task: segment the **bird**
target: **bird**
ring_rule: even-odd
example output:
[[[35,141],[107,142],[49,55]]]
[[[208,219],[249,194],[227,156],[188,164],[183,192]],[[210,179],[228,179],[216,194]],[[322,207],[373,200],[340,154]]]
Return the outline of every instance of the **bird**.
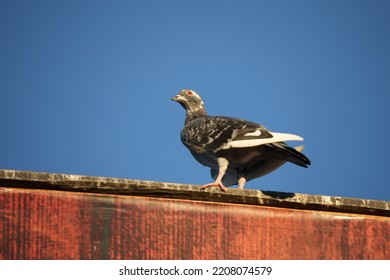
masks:
[[[218,187],[226,193],[226,188],[237,184],[239,189],[243,189],[246,182],[270,173],[287,162],[306,168],[312,163],[302,152],[305,146],[291,147],[284,141],[303,141],[303,138],[295,134],[271,132],[262,125],[239,118],[223,116],[209,116],[205,108],[203,100],[198,93],[190,89],[184,89],[170,99],[182,105],[186,112],[185,122],[180,134],[181,141],[199,163],[210,168],[211,177],[214,181],[204,185],[200,188]]]

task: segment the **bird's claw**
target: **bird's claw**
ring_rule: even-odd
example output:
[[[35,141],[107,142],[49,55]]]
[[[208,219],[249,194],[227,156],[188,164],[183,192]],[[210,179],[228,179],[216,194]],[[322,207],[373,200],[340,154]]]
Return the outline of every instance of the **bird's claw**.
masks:
[[[205,189],[211,187],[218,187],[224,192],[226,192],[226,187],[221,183],[223,182],[216,182],[218,181],[211,183],[203,185],[201,188],[201,189]]]

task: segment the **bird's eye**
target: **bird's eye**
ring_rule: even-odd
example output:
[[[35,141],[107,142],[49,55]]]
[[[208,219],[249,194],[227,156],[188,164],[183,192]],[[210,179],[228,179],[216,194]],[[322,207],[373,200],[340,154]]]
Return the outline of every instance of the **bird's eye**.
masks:
[[[193,92],[192,91],[188,91],[187,94],[187,95],[192,96],[193,94]]]

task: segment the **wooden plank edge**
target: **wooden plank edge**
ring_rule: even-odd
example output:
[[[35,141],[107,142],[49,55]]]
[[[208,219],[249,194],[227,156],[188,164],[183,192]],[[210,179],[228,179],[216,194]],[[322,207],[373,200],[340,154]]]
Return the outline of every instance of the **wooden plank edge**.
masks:
[[[226,192],[222,192],[219,188],[211,188],[204,190],[198,185],[183,184],[118,178],[52,173],[1,169],[0,172],[0,187],[25,188],[94,193],[167,198],[241,204],[267,206],[296,209],[326,211],[338,212],[356,214],[374,215],[390,217],[390,202],[386,201],[340,197],[334,196],[317,195],[279,192],[259,190],[228,188]]]

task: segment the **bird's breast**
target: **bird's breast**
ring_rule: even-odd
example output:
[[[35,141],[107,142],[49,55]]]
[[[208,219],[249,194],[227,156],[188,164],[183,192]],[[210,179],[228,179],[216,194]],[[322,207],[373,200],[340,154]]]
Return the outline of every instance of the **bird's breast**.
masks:
[[[207,166],[211,168],[218,169],[218,166],[217,159],[216,155],[210,152],[207,152],[197,153],[191,150],[190,151],[194,158],[200,163],[205,166]]]

